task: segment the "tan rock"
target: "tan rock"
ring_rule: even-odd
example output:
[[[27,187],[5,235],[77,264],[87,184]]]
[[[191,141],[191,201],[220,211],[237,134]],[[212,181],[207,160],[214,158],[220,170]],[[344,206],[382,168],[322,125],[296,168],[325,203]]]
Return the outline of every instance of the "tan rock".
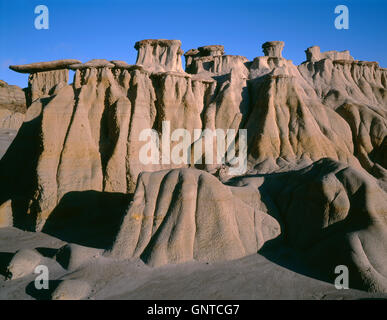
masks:
[[[305,50],[306,56],[307,61],[318,61],[323,59],[340,60],[353,60],[353,58],[350,54],[348,50],[340,51],[342,52],[336,51],[330,51],[322,52],[320,51],[320,47],[316,46],[312,46]]]
[[[282,58],[282,52],[284,45],[285,45],[283,41],[268,41],[270,42],[265,42],[262,46],[263,51],[265,56]]]
[[[135,49],[138,50],[136,64],[142,66],[146,69],[157,72],[162,71],[172,71],[183,72],[181,58],[183,52],[180,47],[182,43],[178,40],[152,39],[145,40],[139,41],[135,43]]]
[[[64,86],[68,85],[68,81],[69,73],[67,69],[57,69],[59,70],[37,72],[29,74],[28,83],[28,106],[37,99],[47,97],[55,94]]]
[[[15,253],[15,254],[9,263],[6,272],[8,279],[12,280],[20,278],[34,273],[35,268],[40,262],[43,257],[35,250],[31,249],[22,249]]]
[[[239,258],[255,252],[272,238],[304,253],[311,262],[320,263],[325,275],[336,264],[349,264],[355,271],[355,286],[376,291],[386,291],[386,190],[386,139],[387,72],[375,63],[353,60],[347,51],[322,53],[315,47],[307,49],[308,61],[297,66],[282,56],[283,42],[268,42],[263,45],[265,55],[250,61],[243,57],[224,55],[223,46],[208,46],[186,52],[187,73],[182,71],[180,42],[176,40],[145,40],[137,43],[138,55],[136,67],[120,61],[93,60],[84,64],[71,65],[76,71],[73,86],[67,85],[61,70],[39,72],[31,74],[31,86],[36,98],[27,110],[24,122],[15,141],[0,163],[0,193],[6,209],[12,203],[14,225],[40,229],[52,218],[53,210],[74,192],[134,194],[133,201],[128,207],[109,254],[121,259],[136,257],[153,266],[196,260],[203,261],[216,261]],[[189,169],[187,164],[162,163],[145,164],[140,161],[139,152],[144,143],[138,139],[142,129],[154,129],[160,137],[163,121],[170,121],[171,129],[184,128],[192,135],[195,129],[247,129],[248,171],[245,176],[231,178],[227,173],[231,163],[201,165],[202,170]],[[74,258],[84,251],[72,247]],[[200,136],[190,146],[204,144]],[[80,298],[88,295],[82,284]]]
[[[81,61],[74,59],[65,59],[61,60],[57,60],[45,62],[40,62],[22,65],[13,65],[9,66],[10,69],[17,72],[24,73],[33,73],[50,71],[55,70],[65,69],[69,68],[70,65],[78,63],[81,63]]]
[[[0,128],[5,129],[19,129],[24,119],[24,115],[26,111],[26,98],[24,90],[17,86],[13,85],[8,85],[5,81],[0,80]]]

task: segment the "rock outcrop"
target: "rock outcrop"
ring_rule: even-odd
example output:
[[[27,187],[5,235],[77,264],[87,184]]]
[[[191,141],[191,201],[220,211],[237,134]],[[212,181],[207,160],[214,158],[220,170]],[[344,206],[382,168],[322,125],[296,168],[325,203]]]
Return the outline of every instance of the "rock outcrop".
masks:
[[[21,125],[24,119],[24,115],[26,111],[26,103],[25,92],[19,87],[14,85],[10,85],[0,79],[0,129],[13,129],[17,130]]]
[[[111,253],[113,257],[122,258],[140,257],[149,264],[153,266],[158,266],[170,263],[179,263],[193,260],[204,261],[219,261],[239,258],[257,252],[266,241],[276,238],[280,233],[280,227],[277,221],[271,216],[263,212],[259,208],[247,203],[232,192],[232,188],[224,185],[216,178],[208,173],[193,169],[175,170],[141,174],[133,200],[124,219]]]
[[[137,41],[134,48],[138,51],[136,64],[156,72],[166,72],[168,71],[183,72],[181,58],[183,52],[180,47],[181,47],[181,42],[178,40],[152,39],[146,39],[148,40]]]
[[[323,59],[338,60],[354,60],[352,56],[350,56],[350,54],[348,50],[340,51],[342,52],[335,51],[331,51],[321,52],[319,46],[313,46],[308,48],[305,50],[307,61],[312,61],[310,62],[319,61]]]
[[[223,46],[217,45],[200,47],[186,52],[186,72],[182,70],[180,40],[143,40],[135,44],[138,54],[136,65],[100,59],[63,65],[57,70],[41,71],[25,67],[18,70],[33,70],[30,88],[34,95],[26,114],[26,119],[14,142],[0,162],[0,218],[12,212],[14,226],[38,230],[55,229],[55,220],[52,215],[65,199],[78,192],[101,192],[105,194],[135,194],[111,240],[111,248],[107,248],[106,254],[121,259],[137,257],[154,266],[191,260],[214,261],[233,259],[257,252],[267,243],[277,241],[305,253],[305,260],[318,263],[325,274],[335,265],[349,264],[359,288],[386,292],[386,262],[387,122],[387,70],[379,67],[377,63],[354,60],[348,52],[321,52],[317,46],[306,49],[307,60],[298,66],[282,56],[283,41],[266,42],[263,46],[264,55],[249,61],[241,56],[225,55]],[[195,135],[196,130],[247,130],[247,171],[238,176],[230,175],[232,162],[203,164],[204,154],[198,162],[184,163],[167,162],[171,154],[164,154],[162,135],[167,121],[170,132],[184,128],[185,134],[193,138],[179,151],[189,154],[199,145],[205,145],[205,135]],[[157,148],[156,162],[143,163],[139,156],[145,143],[140,136],[143,129],[152,130]],[[65,74],[69,68],[75,70],[74,83],[67,84]],[[237,136],[227,147],[234,146],[237,154],[243,147]],[[172,139],[169,143],[173,150],[179,139]],[[217,150],[218,141],[212,140],[211,146]],[[109,212],[101,212],[99,218],[106,216]],[[228,152],[219,155],[224,159]]]
[[[340,163],[327,159],[323,159],[299,171],[285,172],[281,174],[253,175],[235,178],[225,185],[206,172],[190,169],[183,169],[141,174],[137,188],[112,249],[106,253],[120,259],[139,257],[150,265],[156,266],[193,260],[204,261],[219,261],[239,258],[256,252],[266,243],[274,239],[303,253],[305,260],[316,269],[333,278],[335,266],[344,264],[350,268],[352,286],[383,292],[387,291],[387,214],[386,193],[378,186],[376,179]]]
[[[282,41],[272,41],[268,42],[265,42],[262,46],[263,51],[265,56],[282,58],[282,51],[284,47],[284,42]]]
[[[46,62],[42,62],[23,65],[11,65],[9,69],[22,73],[30,73],[28,80],[27,99],[27,105],[30,105],[34,101],[40,98],[48,97],[57,93],[59,89],[67,85],[68,83],[69,74],[68,70],[71,65],[81,63],[79,60],[71,59],[66,59],[62,60],[58,60]]]
[[[233,55],[224,55],[224,46],[220,45],[210,45],[208,46],[204,46],[197,49],[191,49],[184,54],[186,59],[186,72],[193,74],[210,75],[222,75],[230,73],[232,71],[239,74],[243,77],[247,77],[248,71],[244,64],[249,60],[243,56]]]

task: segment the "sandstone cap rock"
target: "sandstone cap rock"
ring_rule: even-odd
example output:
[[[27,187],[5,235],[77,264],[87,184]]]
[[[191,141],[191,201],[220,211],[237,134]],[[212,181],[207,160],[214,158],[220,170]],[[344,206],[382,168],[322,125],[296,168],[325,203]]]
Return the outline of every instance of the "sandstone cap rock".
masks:
[[[191,49],[187,51],[184,54],[185,57],[194,56],[198,55],[199,54],[199,50],[197,49]]]
[[[153,39],[146,39],[136,42],[134,47],[138,52],[136,61],[136,65],[140,65],[151,72],[170,71],[184,72],[182,68],[181,57],[184,52],[181,48],[181,40]]]
[[[85,63],[78,63],[70,65],[69,68],[73,70],[88,68],[102,68],[104,67],[113,68],[115,65],[107,60],[103,59],[93,59]]]
[[[70,67],[70,65],[77,64],[81,64],[81,61],[74,59],[64,59],[60,60],[57,60],[44,62],[40,62],[28,64],[20,65],[10,65],[9,68],[14,71],[21,73],[31,73],[42,72],[61,69],[66,69]]]
[[[222,45],[206,45],[208,46],[203,46],[198,48],[199,52],[200,52],[201,56],[214,56],[223,55],[224,53],[224,46]]]
[[[271,56],[278,57],[282,57],[282,50],[284,47],[285,43],[282,41],[268,41],[270,42],[265,42],[262,46],[263,51],[265,56]]]
[[[181,42],[180,40],[156,39],[145,39],[136,42],[134,47],[137,51],[138,50],[142,47],[149,46],[155,46],[168,47],[176,45],[180,47],[179,48],[178,54],[183,55],[184,52],[181,48],[180,50]]]

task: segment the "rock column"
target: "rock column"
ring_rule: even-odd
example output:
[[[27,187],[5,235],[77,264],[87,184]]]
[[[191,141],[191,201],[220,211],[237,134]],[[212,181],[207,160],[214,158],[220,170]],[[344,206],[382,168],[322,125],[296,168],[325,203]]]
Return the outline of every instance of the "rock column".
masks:
[[[180,72],[184,72],[182,66],[181,57],[183,53],[181,46],[181,42],[178,40],[152,39],[148,39],[146,40],[138,41],[135,45],[135,49],[138,50],[136,65],[141,65],[146,69],[150,71],[157,72],[165,72],[169,71]]]

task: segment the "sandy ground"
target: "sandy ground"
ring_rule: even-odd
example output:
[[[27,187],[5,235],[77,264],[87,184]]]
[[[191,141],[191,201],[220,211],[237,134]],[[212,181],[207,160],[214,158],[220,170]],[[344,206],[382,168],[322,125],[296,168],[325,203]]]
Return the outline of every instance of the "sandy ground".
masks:
[[[259,254],[255,254],[238,260],[211,264],[193,262],[177,265],[171,265],[159,268],[151,268],[143,264],[141,260],[117,261],[104,257],[97,258],[71,272],[63,269],[59,263],[53,259],[47,258],[40,263],[49,267],[51,283],[53,287],[58,280],[81,279],[90,283],[91,289],[88,299],[238,299],[356,299],[387,298],[387,295],[369,293],[351,289],[345,290],[337,290],[333,284],[326,283],[290,270],[271,261]],[[60,248],[64,242],[46,234],[27,232],[14,228],[2,228],[0,232],[0,261],[4,262],[6,257],[22,248],[44,248],[47,253],[52,249]],[[32,273],[22,278],[13,280],[5,280],[4,274],[0,274],[0,299],[44,299],[49,297],[51,288],[44,293],[33,288],[35,274]]]

